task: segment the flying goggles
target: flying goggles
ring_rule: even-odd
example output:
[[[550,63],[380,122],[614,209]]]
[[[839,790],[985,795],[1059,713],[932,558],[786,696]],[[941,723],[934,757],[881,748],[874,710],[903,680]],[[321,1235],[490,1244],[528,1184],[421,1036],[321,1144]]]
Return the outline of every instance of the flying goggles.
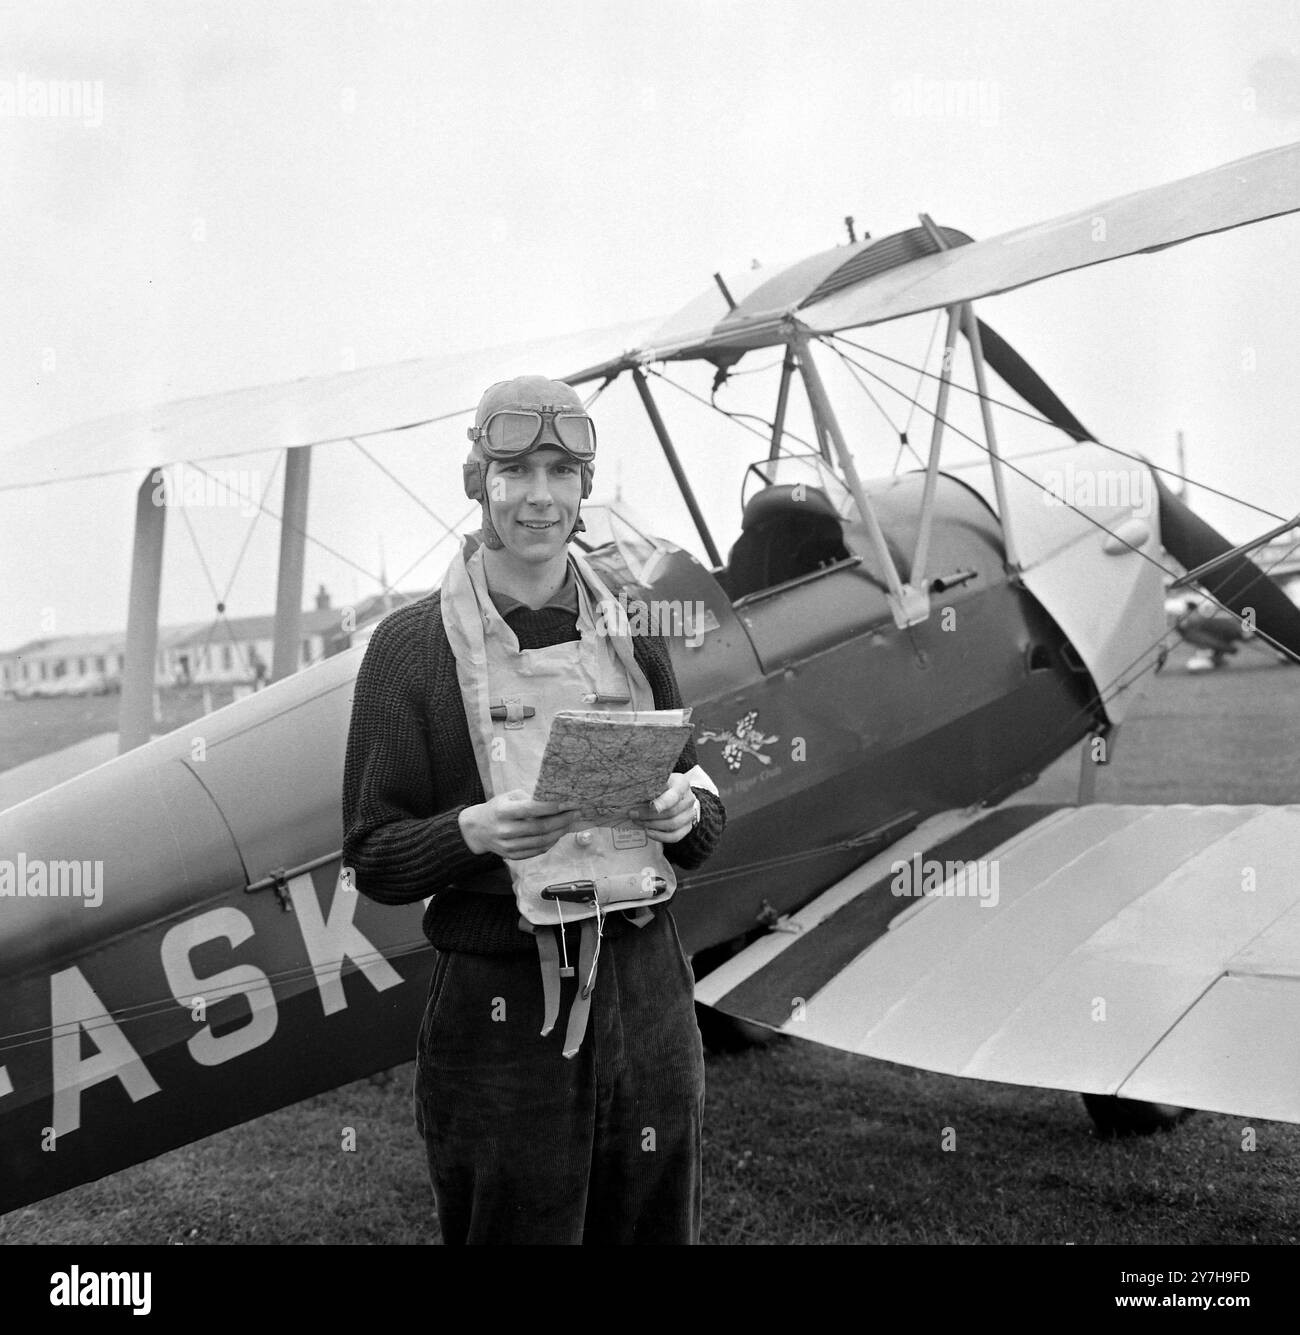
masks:
[[[536,410],[504,409],[492,413],[482,425],[466,429],[468,438],[477,444],[488,457],[499,461],[519,457],[544,444],[555,444],[580,461],[589,462],[594,459],[596,440],[594,424],[587,415],[566,407],[542,407]],[[543,439],[549,427],[549,439]]]

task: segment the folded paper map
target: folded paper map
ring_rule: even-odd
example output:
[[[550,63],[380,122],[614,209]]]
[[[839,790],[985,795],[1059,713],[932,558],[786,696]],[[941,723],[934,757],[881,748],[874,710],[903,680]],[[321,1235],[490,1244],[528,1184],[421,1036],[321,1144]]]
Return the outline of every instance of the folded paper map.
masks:
[[[690,709],[644,711],[561,711],[554,716],[533,795],[537,801],[558,802],[581,809],[597,825],[624,818],[628,809],[654,799],[664,792],[682,749],[691,734]]]

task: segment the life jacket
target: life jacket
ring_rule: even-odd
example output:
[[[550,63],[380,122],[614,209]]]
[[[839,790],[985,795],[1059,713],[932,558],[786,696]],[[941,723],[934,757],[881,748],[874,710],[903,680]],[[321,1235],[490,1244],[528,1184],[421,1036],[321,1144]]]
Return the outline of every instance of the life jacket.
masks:
[[[652,688],[635,659],[624,606],[611,596],[585,558],[570,549],[569,560],[577,586],[579,640],[524,651],[492,602],[485,577],[482,548],[468,544],[451,562],[440,591],[443,622],[455,660],[470,737],[486,798],[516,789],[533,792],[553,718],[557,711],[598,707],[641,711],[655,709]],[[581,920],[578,993],[571,1007],[563,1055],[576,1054],[585,1032],[605,913],[627,909],[638,926],[650,920],[649,906],[669,900],[676,887],[676,874],[661,845],[636,824],[625,823],[569,831],[549,851],[528,859],[506,861],[521,916],[520,928],[533,934],[538,947],[545,1007],[542,1035],[550,1033],[558,1017],[560,978],[575,974],[568,960],[563,924]]]

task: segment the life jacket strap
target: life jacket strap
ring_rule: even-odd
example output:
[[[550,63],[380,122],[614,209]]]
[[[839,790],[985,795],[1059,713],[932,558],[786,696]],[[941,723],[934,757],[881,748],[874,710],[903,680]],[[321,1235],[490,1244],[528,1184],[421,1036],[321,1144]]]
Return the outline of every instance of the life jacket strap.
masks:
[[[591,1003],[590,996],[595,980],[595,971],[599,940],[598,919],[585,919],[582,924],[579,957],[579,986],[570,1008],[563,1052],[565,1059],[571,1058],[579,1051],[586,1032]]]
[[[586,1032],[603,936],[604,915],[598,908],[596,916],[582,921],[575,995],[570,1007],[562,1056],[570,1059],[579,1051]],[[573,976],[575,971],[567,962],[561,967],[560,947],[563,929],[530,924],[521,915],[519,929],[533,934],[537,947],[543,992],[544,1012],[541,1036],[549,1035],[558,1020],[561,978]],[[625,915],[640,928],[654,918],[653,910],[644,907],[636,912]]]
[[[560,976],[559,947],[555,933],[547,928],[534,931],[534,938],[537,946],[543,992],[544,1008],[543,1026],[540,1032],[544,1038],[552,1031],[558,1018],[560,993]]]

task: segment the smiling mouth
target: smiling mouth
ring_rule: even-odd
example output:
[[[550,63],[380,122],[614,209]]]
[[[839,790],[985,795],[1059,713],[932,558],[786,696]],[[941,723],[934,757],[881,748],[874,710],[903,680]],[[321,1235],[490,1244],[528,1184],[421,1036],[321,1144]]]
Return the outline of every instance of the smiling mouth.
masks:
[[[558,524],[559,520],[556,519],[548,521],[530,521],[522,520],[516,521],[523,527],[537,531],[544,531],[553,527]]]

